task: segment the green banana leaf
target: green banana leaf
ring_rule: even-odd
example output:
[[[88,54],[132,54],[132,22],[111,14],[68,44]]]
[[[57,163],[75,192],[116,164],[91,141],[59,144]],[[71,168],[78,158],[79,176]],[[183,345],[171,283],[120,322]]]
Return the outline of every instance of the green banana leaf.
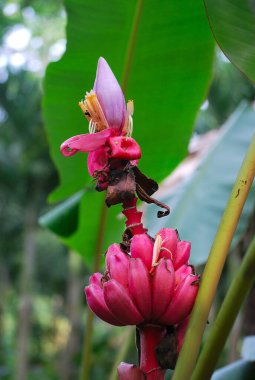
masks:
[[[205,264],[222,215],[239,169],[252,136],[255,131],[255,111],[251,105],[242,102],[222,128],[221,135],[204,158],[195,172],[184,182],[176,188],[173,194],[166,195],[159,199],[169,205],[172,211],[169,216],[160,220],[156,224],[154,216],[156,212],[155,206],[149,206],[146,215],[146,225],[155,235],[162,227],[170,227],[178,229],[181,239],[191,241],[192,246],[191,257],[191,262],[195,265]],[[235,236],[232,244],[236,244],[242,234],[245,230],[254,207],[255,186],[253,185],[241,216]]]
[[[255,366],[255,362],[249,361],[242,359],[237,361],[236,361],[215,371],[211,378],[211,380],[254,380]],[[172,378],[173,372],[174,371],[168,371],[166,376],[167,380]]]
[[[79,208],[82,197],[84,193],[83,191],[80,191],[57,206],[56,206],[51,210],[44,215],[39,218],[40,225],[49,229],[56,234],[63,238],[71,236],[78,228],[79,212]]]
[[[125,90],[126,99],[132,98],[135,102],[134,129],[133,136],[141,146],[143,154],[139,167],[150,177],[160,180],[169,173],[184,156],[198,110],[204,99],[210,82],[214,52],[214,45],[204,12],[203,4],[199,1],[163,1],[149,0],[145,2],[140,0],[118,1],[67,0],[65,4],[68,17],[67,30],[67,51],[59,62],[52,63],[48,66],[44,86],[45,93],[43,103],[44,118],[50,146],[51,156],[59,172],[60,185],[49,197],[51,202],[61,201],[86,187],[91,183],[86,166],[86,156],[81,153],[69,158],[63,157],[59,151],[60,144],[66,139],[74,135],[88,132],[88,124],[77,104],[83,97],[85,92],[93,87],[97,61],[100,55],[105,57]],[[79,218],[76,231],[70,236],[65,238],[66,243],[84,257],[87,264],[91,264],[96,245],[97,234],[103,201],[102,195],[86,190],[79,206]],[[104,250],[111,236],[114,241],[123,224],[116,220],[116,215],[119,209],[108,212],[103,248]]]
[[[243,341],[241,355],[243,359],[251,361],[255,361],[255,335],[251,335],[253,336],[249,336],[245,337]]]
[[[254,1],[248,0],[204,0],[207,15],[212,32],[219,46],[231,62],[252,80],[255,81],[255,46],[254,42],[255,38],[255,5]]]
[[[248,361],[241,359],[231,364],[219,369],[215,371],[212,377],[212,380],[254,380],[255,366],[255,362]]]

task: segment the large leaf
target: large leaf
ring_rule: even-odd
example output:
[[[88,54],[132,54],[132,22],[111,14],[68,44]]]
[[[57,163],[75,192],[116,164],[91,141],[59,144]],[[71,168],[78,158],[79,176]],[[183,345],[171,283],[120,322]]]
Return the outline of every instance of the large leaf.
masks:
[[[118,212],[120,214],[120,207],[110,209],[106,214],[102,227],[99,222],[102,218],[102,213],[104,213],[104,199],[103,194],[97,194],[96,192],[80,191],[55,207],[47,213],[40,217],[39,221],[40,225],[50,230],[58,236],[69,248],[74,250],[82,255],[87,266],[92,270],[93,264],[93,258],[96,253],[97,242],[97,238],[103,240],[101,256],[103,261],[103,254],[106,250],[108,246],[114,242],[120,242],[123,228],[122,224],[117,216]],[[104,226],[107,230],[107,234],[104,228]]]
[[[255,38],[255,3],[251,0],[204,0],[207,14],[212,31],[216,40],[226,56],[234,64],[250,78],[254,81],[255,79],[255,46],[254,42]]]
[[[222,129],[221,135],[203,160],[194,174],[178,187],[174,189],[174,193],[169,189],[169,195],[165,195],[161,200],[169,205],[172,210],[170,216],[155,223],[154,216],[156,211],[154,206],[148,208],[147,220],[152,232],[155,233],[162,227],[170,227],[177,228],[180,234],[181,239],[191,241],[192,247],[191,262],[195,265],[202,264],[206,261],[222,215],[235,180],[251,138],[255,131],[255,112],[253,108],[246,103],[242,103],[228,121]],[[254,201],[255,187],[253,186],[244,208],[233,243],[234,245],[245,230],[254,207]]]
[[[39,223],[44,227],[46,227],[56,234],[63,238],[68,237],[74,233],[78,229],[79,213],[79,208],[84,191],[80,191],[57,206],[41,217],[40,216]]]
[[[212,377],[212,380],[254,380],[255,367],[254,344],[254,336],[244,338],[242,349],[242,359],[230,364],[215,371]]]
[[[245,337],[243,342],[241,355],[243,359],[251,361],[255,361],[255,335],[251,335],[253,336],[249,336]]]
[[[245,361],[247,360],[239,360],[235,362],[216,371],[215,372],[212,377],[212,380],[254,380],[255,366],[255,362]]]
[[[62,157],[59,151],[59,146],[67,137],[87,131],[87,122],[76,104],[93,85],[98,57],[102,55],[106,58],[120,82],[125,83],[127,98],[131,97],[135,100],[134,136],[141,145],[143,152],[141,167],[149,176],[161,179],[172,170],[185,154],[196,114],[204,98],[210,80],[214,46],[204,13],[203,5],[200,0],[179,2],[178,0],[157,2],[156,0],[142,1],[129,0],[119,1],[67,0],[66,7],[68,16],[67,33],[67,51],[59,62],[50,64],[47,70],[45,82],[45,93],[43,105],[45,121],[50,145],[51,154],[60,175],[60,186],[50,197],[50,201],[59,201],[84,188],[91,180],[87,173],[85,154],[81,154],[68,158]],[[86,193],[80,207],[78,229],[71,237],[69,245],[91,257],[96,245],[96,234],[102,201],[100,194]],[[116,229],[116,220],[110,219],[109,227],[113,236]],[[109,236],[109,229],[105,235]]]

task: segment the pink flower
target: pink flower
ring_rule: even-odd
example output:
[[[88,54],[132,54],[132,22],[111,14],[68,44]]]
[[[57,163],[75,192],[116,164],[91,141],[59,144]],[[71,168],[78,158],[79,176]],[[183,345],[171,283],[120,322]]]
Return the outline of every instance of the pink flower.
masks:
[[[75,154],[79,151],[89,153],[88,160],[88,169],[90,174],[97,179],[102,186],[100,190],[104,190],[108,186],[109,160],[115,159],[131,161],[138,160],[141,156],[141,151],[139,146],[135,140],[130,137],[132,130],[133,101],[129,101],[126,107],[123,93],[114,75],[105,59],[101,57],[98,62],[96,77],[93,90],[85,94],[85,100],[78,103],[89,123],[89,133],[75,136],[70,138],[61,144],[60,150],[64,156],[71,156]]]
[[[147,233],[138,234],[132,237],[129,253],[125,253],[117,243],[110,246],[106,255],[106,263],[107,269],[104,275],[94,274],[90,279],[90,285],[85,288],[88,304],[92,310],[103,320],[114,325],[134,325],[151,324],[163,326],[176,326],[183,322],[189,315],[192,309],[198,289],[199,278],[188,263],[190,251],[190,244],[179,240],[177,232],[171,228],[161,230],[154,241]]]
[[[157,182],[146,176],[137,168],[138,161],[141,157],[141,150],[139,145],[131,136],[133,128],[133,123],[132,119],[133,111],[133,101],[128,101],[126,107],[123,93],[113,73],[104,58],[101,57],[98,62],[96,77],[93,89],[85,94],[85,100],[78,103],[89,123],[89,133],[74,136],[63,142],[60,148],[63,155],[68,157],[72,156],[78,152],[89,153],[87,162],[89,174],[96,180],[96,191],[102,191],[107,190],[105,202],[108,207],[134,199],[137,195],[140,199],[149,203],[154,203],[167,211],[157,213],[160,218],[170,213],[169,207],[151,197],[158,188]]]

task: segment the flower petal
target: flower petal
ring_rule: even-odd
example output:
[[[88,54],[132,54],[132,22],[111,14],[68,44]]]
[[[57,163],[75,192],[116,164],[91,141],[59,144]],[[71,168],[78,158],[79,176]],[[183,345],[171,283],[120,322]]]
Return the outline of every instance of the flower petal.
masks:
[[[176,255],[174,259],[174,268],[177,269],[188,262],[190,255],[191,246],[190,242],[183,241],[179,241],[177,244],[177,250]]]
[[[105,170],[106,167],[108,162],[109,156],[107,147],[103,147],[89,153],[87,162],[89,174],[92,176],[95,171]]]
[[[104,58],[100,57],[98,63],[96,77],[93,89],[95,92],[110,128],[113,128],[121,130],[123,128],[126,116],[126,106],[124,96],[120,86],[108,64]]]
[[[134,235],[131,241],[130,252],[131,250],[131,257],[134,258],[139,258],[143,261],[149,271],[151,268],[152,263],[153,247],[153,243],[150,237],[146,234],[145,234]]]
[[[141,259],[133,259],[135,258],[129,260],[129,276],[128,278],[129,292],[137,307],[145,319],[149,319],[151,315],[152,300],[151,299],[151,287],[149,274],[147,269],[145,265]]]
[[[71,156],[75,154],[79,151],[84,152],[89,152],[94,151],[104,145],[107,139],[115,134],[114,129],[108,128],[96,133],[87,134],[83,134],[74,136],[63,142],[60,148],[61,152],[64,156]]]
[[[122,326],[124,324],[118,320],[111,312],[107,306],[104,299],[103,293],[103,289],[96,285],[95,284],[91,284],[84,289],[86,296],[88,305],[93,312],[100,318],[106,322],[110,324],[118,326]]]
[[[118,380],[144,380],[145,378],[143,373],[141,369],[136,366],[135,365],[122,362],[121,363],[118,367],[117,372],[118,370]]]
[[[139,145],[138,144],[133,138],[129,137],[120,136],[116,136],[108,139],[108,142],[111,150],[110,157],[115,158],[119,158],[123,159],[132,160],[140,159],[141,157],[141,150]]]
[[[152,313],[153,319],[158,319],[164,312],[170,303],[174,293],[175,277],[173,265],[171,260],[167,259],[162,259],[157,267],[156,267],[152,283],[152,307],[153,311]]]
[[[111,280],[103,284],[105,285],[103,287],[105,301],[108,307],[114,316],[124,324],[129,325],[137,325],[141,323],[144,319],[134,304],[127,290],[120,284],[116,280]]]
[[[169,306],[165,312],[161,318],[160,316],[159,322],[168,325],[173,325],[182,322],[190,313],[193,307],[198,290],[198,281],[199,277],[195,275],[188,275],[184,280],[176,289],[171,302]]]

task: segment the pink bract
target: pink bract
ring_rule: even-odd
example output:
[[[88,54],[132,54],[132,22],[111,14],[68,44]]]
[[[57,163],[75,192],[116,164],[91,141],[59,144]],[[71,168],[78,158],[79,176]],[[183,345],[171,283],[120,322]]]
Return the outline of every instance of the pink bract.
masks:
[[[94,90],[96,94],[107,121],[110,127],[121,131],[124,125],[126,116],[126,106],[124,96],[120,86],[111,69],[108,64],[104,58],[100,57],[98,63],[96,77],[93,90]]]
[[[92,152],[102,147],[106,142],[109,137],[114,135],[114,129],[106,129],[97,133],[91,134],[84,134],[75,136],[70,138],[63,143],[62,143],[60,148],[61,152],[64,156],[71,156],[75,154],[79,151],[84,152]]]

